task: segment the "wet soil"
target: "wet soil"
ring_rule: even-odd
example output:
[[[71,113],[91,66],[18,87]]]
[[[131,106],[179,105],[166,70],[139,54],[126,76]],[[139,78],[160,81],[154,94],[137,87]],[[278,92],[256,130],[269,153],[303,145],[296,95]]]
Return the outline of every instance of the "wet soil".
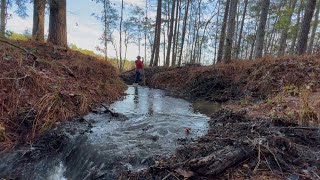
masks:
[[[234,112],[224,109],[213,114],[209,122],[210,126],[208,133],[195,142],[191,142],[182,147],[177,150],[174,156],[169,159],[164,159],[157,161],[146,171],[135,173],[127,173],[120,177],[120,179],[134,178],[141,179],[183,179],[187,178],[194,179],[290,179],[318,179],[320,163],[320,129],[316,128],[285,126],[279,123],[270,119],[254,119],[248,116],[245,111],[238,112]]]

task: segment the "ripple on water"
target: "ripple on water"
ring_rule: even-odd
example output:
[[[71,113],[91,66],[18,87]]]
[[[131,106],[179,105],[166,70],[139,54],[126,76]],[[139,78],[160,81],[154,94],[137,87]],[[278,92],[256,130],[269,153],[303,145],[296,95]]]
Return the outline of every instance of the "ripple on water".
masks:
[[[88,139],[88,144],[91,146],[99,147],[100,151],[116,156],[132,156],[140,161],[149,156],[162,155],[168,155],[173,154],[178,145],[178,139],[194,139],[205,134],[208,128],[208,117],[198,112],[194,111],[192,104],[184,100],[167,96],[164,91],[160,90],[141,87],[134,88],[130,86],[127,91],[127,96],[120,101],[114,103],[109,107],[114,111],[123,114],[130,119],[126,121],[106,121],[106,115],[100,114],[89,114],[86,118],[95,121],[93,130]],[[184,128],[191,128],[191,134],[186,134]],[[135,169],[135,164],[129,164]]]

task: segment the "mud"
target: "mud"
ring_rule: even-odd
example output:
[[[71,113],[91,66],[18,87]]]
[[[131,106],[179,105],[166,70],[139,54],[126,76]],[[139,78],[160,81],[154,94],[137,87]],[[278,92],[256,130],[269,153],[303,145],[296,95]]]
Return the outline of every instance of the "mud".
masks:
[[[123,175],[120,179],[134,178],[143,179],[174,179],[178,178],[205,179],[247,179],[245,178],[290,179],[296,177],[303,179],[318,179],[320,163],[320,128],[308,128],[285,126],[280,126],[269,119],[253,119],[247,116],[246,112],[233,112],[229,110],[223,109],[212,115],[210,122],[209,120],[210,128],[208,134],[202,137],[195,142],[189,143],[178,149],[173,157],[154,162],[148,171],[137,173],[130,173]]]

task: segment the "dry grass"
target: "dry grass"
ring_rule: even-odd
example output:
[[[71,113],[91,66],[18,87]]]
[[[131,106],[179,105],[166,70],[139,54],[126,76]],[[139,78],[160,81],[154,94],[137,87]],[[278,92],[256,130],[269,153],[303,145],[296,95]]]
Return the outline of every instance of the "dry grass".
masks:
[[[35,42],[14,42],[14,43],[31,51],[38,56],[38,60],[28,55],[24,52],[6,44],[0,44],[0,150],[18,143],[23,143],[31,141],[40,134],[52,128],[57,124],[72,117],[86,113],[92,105],[103,102],[112,102],[121,96],[125,86],[119,78],[119,73],[111,64],[77,52],[63,49],[57,49],[48,45]]]

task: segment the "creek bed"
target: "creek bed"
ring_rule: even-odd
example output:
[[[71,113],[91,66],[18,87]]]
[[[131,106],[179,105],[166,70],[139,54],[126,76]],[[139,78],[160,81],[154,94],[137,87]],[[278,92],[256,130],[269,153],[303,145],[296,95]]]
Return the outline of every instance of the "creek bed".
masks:
[[[93,125],[89,133],[85,133],[74,138],[60,154],[49,158],[33,161],[23,162],[28,164],[28,168],[22,168],[18,171],[14,171],[14,177],[19,177],[23,179],[90,179],[94,178],[101,179],[112,179],[119,175],[122,171],[138,171],[148,167],[155,159],[159,158],[168,157],[173,154],[178,147],[190,142],[207,133],[209,117],[200,113],[203,106],[194,105],[184,100],[168,96],[164,91],[139,86],[137,87],[129,86],[124,98],[110,105],[109,109],[114,112],[121,114],[122,119],[113,117],[108,113],[90,113],[84,117],[85,121]],[[11,177],[10,169],[0,164],[0,177]],[[4,163],[18,162],[13,158],[20,158],[12,152],[10,156],[6,156]],[[189,134],[185,129],[191,129]]]

